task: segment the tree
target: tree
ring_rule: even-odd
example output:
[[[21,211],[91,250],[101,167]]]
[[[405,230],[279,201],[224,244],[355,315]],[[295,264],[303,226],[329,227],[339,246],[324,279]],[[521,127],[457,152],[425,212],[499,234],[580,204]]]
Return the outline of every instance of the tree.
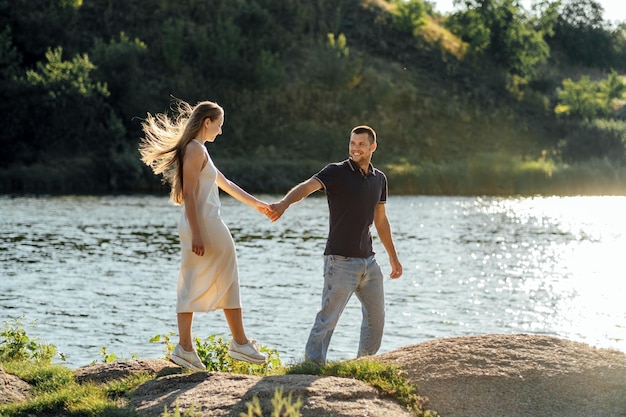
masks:
[[[12,29],[13,44],[22,56],[25,65],[31,66],[43,58],[49,47],[61,45],[73,35],[72,31],[77,15],[77,11],[83,0],[0,0],[0,30],[8,26]]]
[[[455,13],[447,20],[447,27],[468,43],[472,52],[480,57],[486,56],[510,74],[524,77],[528,77],[533,75],[538,64],[546,61],[549,54],[549,48],[543,38],[543,32],[532,26],[531,21],[516,0],[455,0],[455,4],[465,4],[465,9]]]
[[[576,117],[588,121],[601,116],[605,117],[611,115],[612,111],[612,104],[614,100],[621,99],[626,91],[626,86],[621,80],[616,72],[612,71],[608,76],[606,80],[596,81],[592,81],[589,76],[582,76],[578,82],[569,79],[563,80],[561,89],[559,92],[559,103],[555,109],[555,113]]]
[[[596,117],[602,113],[604,108],[604,101],[598,90],[598,85],[590,80],[589,76],[583,76],[576,82],[570,79],[563,80],[561,89],[558,94],[559,102],[555,109],[556,113],[577,117],[588,121]]]
[[[601,4],[594,0],[571,0],[563,4],[559,18],[560,23],[570,26],[572,28],[580,30],[603,29],[605,28],[605,23],[603,19],[604,10]]]
[[[619,30],[611,30],[603,19],[604,8],[594,0],[572,0],[561,5],[555,26],[553,36],[548,38],[553,49],[563,51],[570,61],[576,64],[597,67],[604,69],[619,67],[624,68],[624,62],[623,52],[619,51],[623,47],[624,41]]]
[[[422,0],[401,0],[396,2],[396,9],[393,18],[393,25],[398,31],[412,35],[414,35],[416,30],[424,24],[425,7]]]
[[[138,137],[140,127],[138,123],[131,123],[132,117],[144,116],[146,111],[145,105],[153,100],[155,89],[155,81],[151,78],[146,77],[144,69],[147,65],[146,59],[148,52],[146,44],[136,38],[132,40],[123,31],[117,39],[111,39],[108,43],[97,38],[89,54],[91,60],[95,66],[91,75],[94,80],[106,85],[108,93],[108,103],[114,108],[121,119],[125,121],[126,129],[133,133],[132,137]],[[137,131],[131,131],[133,127]]]
[[[20,92],[21,56],[12,43],[11,29],[8,27],[0,32],[0,97],[5,98],[16,98],[20,97]],[[26,113],[25,106],[21,105],[19,99],[5,100],[0,100],[0,112],[2,115],[3,125],[0,131],[0,148],[7,150],[8,149],[24,148],[23,144],[14,141],[15,137],[19,135],[22,127],[20,123],[23,119],[22,115]],[[4,151],[0,153],[0,168],[8,165],[14,157],[13,152]]]
[[[124,136],[124,132],[106,100],[109,95],[106,85],[92,79],[91,74],[95,67],[86,54],[76,56],[69,60],[64,60],[62,56],[63,49],[59,47],[48,51],[46,55],[46,61],[38,63],[36,69],[27,71],[25,79],[25,100],[29,101],[30,114],[27,120],[23,120],[29,127],[26,137],[20,139],[30,141],[36,151],[32,162],[41,162],[45,159],[62,156],[67,157],[86,154],[105,155],[112,146]]]
[[[617,100],[622,99],[626,90],[626,86],[616,71],[612,70],[606,80],[602,81],[600,85],[600,89],[606,97],[607,101],[607,104],[611,104],[613,100]]]
[[[531,21],[536,30],[541,32],[546,36],[554,36],[554,27],[557,22],[560,4],[560,0],[555,1],[549,0],[538,0],[532,4],[531,9],[533,16]]]

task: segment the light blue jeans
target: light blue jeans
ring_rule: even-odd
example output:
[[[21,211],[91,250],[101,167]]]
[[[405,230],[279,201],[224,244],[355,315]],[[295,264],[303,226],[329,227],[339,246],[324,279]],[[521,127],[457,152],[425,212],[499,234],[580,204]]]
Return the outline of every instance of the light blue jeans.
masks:
[[[362,321],[359,347],[357,356],[373,355],[380,349],[385,317],[383,276],[380,267],[373,256],[366,258],[351,258],[335,255],[326,255],[324,259],[324,284],[321,309],[317,314],[305,348],[305,359],[319,363],[325,363],[330,340],[340,316],[354,292],[362,304]]]

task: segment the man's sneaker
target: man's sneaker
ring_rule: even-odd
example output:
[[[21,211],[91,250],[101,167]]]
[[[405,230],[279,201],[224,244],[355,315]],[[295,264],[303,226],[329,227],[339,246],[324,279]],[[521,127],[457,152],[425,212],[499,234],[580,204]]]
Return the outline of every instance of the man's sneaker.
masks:
[[[179,343],[174,350],[170,355],[170,360],[176,364],[180,366],[191,370],[198,371],[206,371],[206,368],[198,356],[195,350],[193,350],[190,352],[185,351]]]
[[[260,353],[257,345],[257,341],[253,339],[249,339],[247,343],[241,345],[237,343],[233,340],[231,340],[229,347],[228,353],[230,357],[243,361],[255,364],[262,364],[267,362],[267,358],[264,354]]]

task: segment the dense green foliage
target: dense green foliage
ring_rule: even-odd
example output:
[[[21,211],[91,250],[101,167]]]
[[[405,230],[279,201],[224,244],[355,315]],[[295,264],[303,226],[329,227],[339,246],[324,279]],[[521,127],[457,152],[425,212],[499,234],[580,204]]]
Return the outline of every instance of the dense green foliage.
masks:
[[[428,2],[421,0],[217,0],[209,3],[197,0],[0,0],[0,110],[4,126],[0,132],[0,193],[98,193],[155,191],[165,189],[139,158],[137,151],[141,120],[148,113],[169,111],[171,96],[193,103],[207,99],[219,102],[227,111],[223,136],[209,149],[219,168],[231,179],[253,192],[282,192],[319,170],[326,163],[346,157],[348,131],[356,124],[370,124],[378,131],[380,143],[374,162],[390,174],[390,185],[395,192],[442,193],[567,193],[575,171],[590,172],[589,186],[577,192],[621,192],[626,124],[613,120],[622,106],[624,90],[621,75],[626,71],[626,42],[623,29],[604,22],[601,7],[592,0],[536,1],[534,11],[526,11],[514,0],[458,0],[460,10],[449,16],[438,16]],[[485,185],[483,177],[501,177],[503,184]],[[514,159],[519,169],[497,170]],[[608,171],[598,161],[610,160]]]
[[[516,0],[464,0],[466,10],[452,15],[447,23],[448,27],[468,42],[470,50],[474,55],[493,63],[505,70],[507,74],[525,77],[533,74],[539,64],[545,63],[549,55],[549,48],[545,39],[545,32],[526,20],[524,13],[520,8]]]

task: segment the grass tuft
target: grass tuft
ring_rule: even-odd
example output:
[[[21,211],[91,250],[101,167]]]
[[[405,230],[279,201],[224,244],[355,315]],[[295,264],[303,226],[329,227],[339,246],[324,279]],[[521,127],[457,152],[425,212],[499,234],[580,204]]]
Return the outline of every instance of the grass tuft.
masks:
[[[433,417],[437,414],[431,411],[424,411],[424,399],[418,395],[418,387],[405,378],[405,372],[394,366],[367,359],[358,359],[342,362],[331,362],[321,365],[308,361],[291,366],[284,371],[288,374],[301,374],[331,376],[356,379],[375,387],[381,395],[396,399],[401,404],[405,406],[412,412],[419,416]]]

